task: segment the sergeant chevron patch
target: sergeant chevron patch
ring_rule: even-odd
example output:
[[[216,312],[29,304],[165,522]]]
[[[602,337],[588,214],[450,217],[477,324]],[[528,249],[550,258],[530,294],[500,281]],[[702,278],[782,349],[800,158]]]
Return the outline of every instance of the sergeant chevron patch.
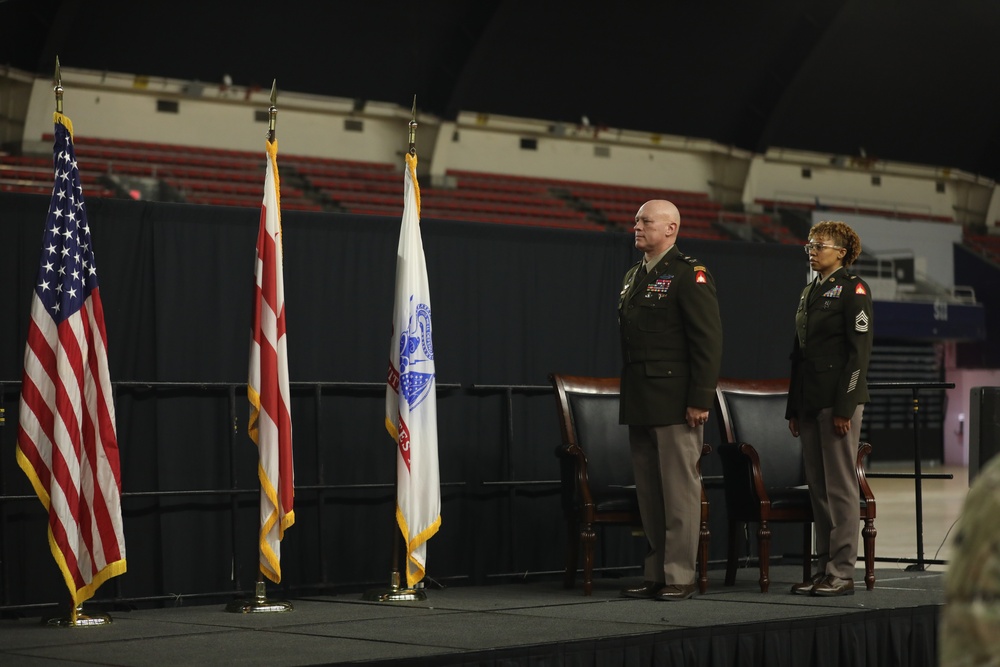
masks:
[[[857,315],[855,319],[855,328],[856,332],[861,333],[867,333],[869,329],[869,319],[865,312],[862,309]]]

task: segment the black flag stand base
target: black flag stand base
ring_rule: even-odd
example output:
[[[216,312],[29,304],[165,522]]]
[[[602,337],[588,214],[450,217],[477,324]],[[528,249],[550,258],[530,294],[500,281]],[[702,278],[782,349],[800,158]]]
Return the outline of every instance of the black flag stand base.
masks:
[[[253,600],[235,600],[229,603],[226,608],[226,612],[237,613],[268,613],[294,611],[291,603],[283,601],[276,601],[268,600],[266,596],[266,584],[262,574],[259,573],[255,588],[255,596]]]
[[[400,584],[400,573],[396,571],[391,572],[391,581],[389,589],[370,589],[363,594],[362,599],[366,601],[384,602],[395,601],[423,601],[427,599],[425,590],[421,589],[402,588]]]
[[[72,615],[65,618],[60,617],[52,618],[47,620],[47,625],[59,627],[89,627],[105,625],[112,623],[112,619],[107,615],[102,613],[90,614],[83,614],[82,605],[76,605],[75,619]]]

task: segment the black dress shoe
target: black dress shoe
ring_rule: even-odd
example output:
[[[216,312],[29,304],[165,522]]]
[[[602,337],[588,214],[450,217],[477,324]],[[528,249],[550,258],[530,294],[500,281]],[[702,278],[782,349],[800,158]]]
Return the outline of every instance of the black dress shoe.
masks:
[[[645,581],[641,586],[622,589],[621,593],[623,597],[649,599],[654,597],[664,588],[665,584],[661,582],[653,582]]]
[[[816,573],[810,580],[795,584],[791,588],[791,593],[799,595],[810,595],[815,585],[821,582],[825,578],[825,574],[821,573]]]
[[[683,585],[671,584],[662,587],[656,595],[654,599],[662,601],[670,601],[685,600],[693,597],[696,591],[696,584]]]
[[[821,582],[817,583],[812,589],[812,596],[829,597],[834,597],[854,594],[854,584],[853,579],[840,578],[833,575],[826,575]]]

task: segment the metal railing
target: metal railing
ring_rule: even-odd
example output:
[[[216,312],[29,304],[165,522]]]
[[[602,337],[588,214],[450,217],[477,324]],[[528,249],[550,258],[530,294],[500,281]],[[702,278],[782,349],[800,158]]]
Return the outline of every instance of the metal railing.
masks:
[[[234,572],[239,573],[245,560],[254,554],[242,553],[238,545],[237,519],[240,499],[260,494],[259,487],[243,487],[237,483],[236,457],[237,448],[246,446],[240,441],[237,423],[237,391],[246,389],[246,382],[135,382],[121,381],[112,383],[116,401],[120,392],[165,391],[181,391],[188,395],[223,393],[227,401],[226,429],[229,435],[229,478],[227,487],[215,488],[127,491],[122,493],[123,504],[132,499],[219,496],[229,498],[228,516],[232,535],[227,556],[232,559]],[[547,394],[553,392],[551,385],[499,384],[473,384],[466,390],[476,395],[500,395],[503,402],[500,476],[482,481],[477,486],[505,493],[510,520],[506,528],[509,558],[506,573],[485,573],[485,579],[527,574],[518,571],[516,558],[519,535],[514,509],[516,494],[540,492],[543,496],[559,493],[560,479],[520,479],[518,473],[515,448],[514,396]],[[325,524],[324,507],[330,494],[339,491],[383,490],[389,495],[395,483],[331,484],[327,482],[319,448],[323,441],[322,408],[324,396],[329,393],[355,394],[384,391],[384,382],[291,382],[292,392],[312,394],[315,409],[315,430],[313,452],[316,462],[316,484],[296,485],[296,492],[313,493],[316,503],[316,529],[322,531]],[[924,559],[922,496],[922,480],[927,479],[951,479],[951,474],[930,474],[922,472],[921,463],[918,416],[920,391],[954,388],[954,383],[934,382],[878,382],[868,384],[871,390],[904,390],[912,392],[913,448],[914,473],[868,473],[871,478],[914,478],[916,495],[917,557],[913,559],[894,558],[890,560],[914,563],[908,569],[923,570],[927,564],[943,564],[947,561]],[[251,593],[252,585],[244,587],[237,574],[233,576],[233,590],[123,598],[118,578],[114,578],[113,601],[117,603],[175,600],[179,598],[211,598]],[[290,590],[328,590],[331,586],[323,540],[318,540],[317,546],[320,569],[318,582],[287,587]],[[55,603],[11,605],[8,584],[10,573],[7,559],[0,561],[0,578],[3,582],[0,611],[17,610],[50,606]],[[7,494],[0,475],[0,519],[4,504],[37,501],[35,494]],[[20,381],[0,381],[0,409],[6,396],[19,387]],[[442,482],[441,487],[470,489],[469,481]],[[444,392],[463,388],[461,384],[438,384],[438,391]],[[4,531],[0,529],[0,554],[4,553]],[[0,428],[4,424],[0,412]]]
[[[929,560],[924,558],[922,484],[923,479],[952,479],[953,475],[947,473],[927,474],[922,472],[919,425],[919,395],[921,390],[941,390],[954,388],[956,384],[948,382],[875,382],[868,385],[870,390],[897,389],[911,390],[912,403],[913,455],[914,471],[912,475],[905,473],[869,473],[867,477],[880,478],[913,478],[915,486],[916,545],[917,555],[916,559],[902,558],[891,558],[892,562],[907,562],[912,563],[906,569],[910,571],[924,571],[927,564],[947,564],[945,560]]]
[[[238,573],[242,572],[244,561],[255,554],[238,549],[238,530],[239,498],[259,496],[260,486],[244,487],[239,485],[236,467],[237,449],[248,446],[249,440],[241,443],[237,415],[237,391],[242,389],[245,398],[247,382],[181,382],[113,381],[112,392],[116,404],[122,391],[180,391],[188,395],[226,394],[228,404],[226,429],[228,433],[229,459],[228,486],[217,488],[123,491],[121,495],[124,511],[128,501],[135,499],[220,496],[229,498],[228,518],[231,537],[227,558],[233,563],[233,590],[146,596],[123,597],[119,576],[112,579],[112,598],[115,604],[175,600],[182,598],[212,598],[236,594],[253,595],[253,585],[243,586]],[[326,482],[324,468],[319,451],[323,439],[321,407],[325,393],[333,392],[362,393],[374,391],[385,392],[385,382],[289,382],[293,393],[311,392],[315,406],[315,436],[313,442],[313,452],[316,462],[316,483],[307,485],[297,484],[294,491],[314,494],[316,505],[316,528],[321,531],[325,524],[324,508],[329,494],[338,491],[350,492],[382,489],[389,493],[395,488],[395,483],[330,484]],[[50,607],[58,603],[24,604],[10,604],[10,562],[4,557],[0,562],[0,612]],[[320,565],[320,581],[286,588],[308,590],[327,590],[332,586],[327,570],[327,558],[323,540],[317,540],[317,553]],[[5,521],[5,504],[39,500],[35,494],[7,494],[4,479],[0,474],[0,521]],[[0,381],[0,429],[4,426],[3,414],[4,397],[20,387],[20,381]],[[437,383],[437,391],[444,392],[461,388],[460,384]],[[465,487],[467,482],[441,482],[441,488]],[[0,524],[0,554],[5,553],[5,531]],[[12,420],[16,428],[16,414]]]

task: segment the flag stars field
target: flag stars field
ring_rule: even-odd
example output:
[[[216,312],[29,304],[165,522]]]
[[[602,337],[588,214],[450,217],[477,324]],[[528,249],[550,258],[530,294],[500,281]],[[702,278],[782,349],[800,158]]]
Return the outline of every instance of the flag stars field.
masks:
[[[108,368],[106,329],[80,178],[72,147],[72,124],[59,112],[55,113],[54,184],[43,233],[37,283],[34,292],[24,360],[17,441],[17,460],[48,513],[49,546],[72,598],[71,619],[76,620],[76,606],[89,599],[103,582],[126,571],[124,532],[121,511],[121,482],[114,408]]]

